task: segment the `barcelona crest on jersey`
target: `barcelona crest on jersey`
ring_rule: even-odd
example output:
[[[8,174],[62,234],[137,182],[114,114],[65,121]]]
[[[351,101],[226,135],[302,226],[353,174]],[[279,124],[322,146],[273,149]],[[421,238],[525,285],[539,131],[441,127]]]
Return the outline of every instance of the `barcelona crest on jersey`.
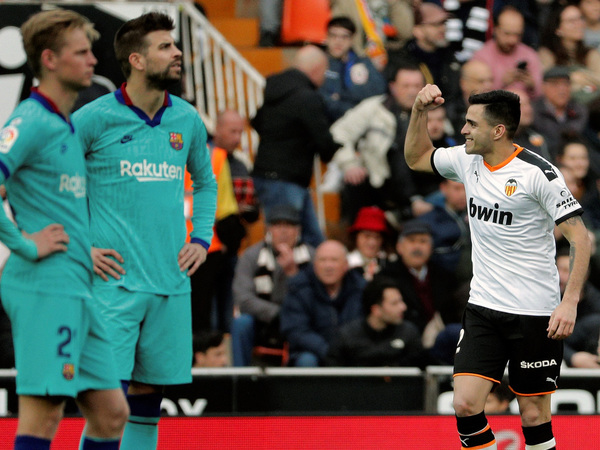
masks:
[[[180,133],[175,132],[171,132],[169,133],[170,137],[170,144],[173,149],[177,150],[181,150],[183,147],[183,141],[182,134]]]
[[[62,374],[66,380],[71,380],[74,378],[75,374],[75,369],[74,364],[70,363],[65,363],[63,366]]]

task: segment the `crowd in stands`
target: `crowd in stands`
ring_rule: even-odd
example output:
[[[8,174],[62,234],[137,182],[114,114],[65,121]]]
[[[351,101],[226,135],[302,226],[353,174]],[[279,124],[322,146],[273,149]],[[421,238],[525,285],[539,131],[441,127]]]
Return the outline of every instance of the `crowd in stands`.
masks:
[[[558,166],[572,193],[585,209],[583,218],[594,240],[600,233],[600,0],[560,1],[496,1],[488,11],[486,1],[330,0],[331,16],[324,41],[298,49],[291,67],[267,78],[263,105],[250,122],[261,138],[252,166],[239,150],[246,119],[231,109],[220,113],[209,150],[218,184],[218,201],[215,234],[206,262],[192,279],[194,367],[246,366],[264,363],[254,350],[258,346],[281,350],[284,363],[297,366],[422,366],[451,363],[468,297],[471,268],[468,203],[462,183],[410,171],[404,159],[404,142],[413,103],[419,90],[428,83],[439,85],[447,102],[428,116],[428,130],[435,147],[450,147],[464,143],[461,133],[470,94],[502,88],[517,93],[521,100],[521,122],[514,141]],[[600,252],[593,256],[573,335],[566,340],[564,363],[571,367],[600,368]],[[325,164],[334,181],[327,187],[340,195],[341,222],[346,234],[335,241],[319,227],[310,189],[315,155]],[[278,44],[282,0],[260,0],[261,46]],[[247,226],[257,221],[261,212],[266,226],[261,241],[244,247]],[[558,269],[563,289],[569,266],[563,238],[556,232]],[[0,362],[10,368],[12,351],[0,340]],[[0,337],[11,334],[0,313]],[[231,360],[227,358],[226,340],[230,338]],[[496,399],[507,408],[511,397]]]

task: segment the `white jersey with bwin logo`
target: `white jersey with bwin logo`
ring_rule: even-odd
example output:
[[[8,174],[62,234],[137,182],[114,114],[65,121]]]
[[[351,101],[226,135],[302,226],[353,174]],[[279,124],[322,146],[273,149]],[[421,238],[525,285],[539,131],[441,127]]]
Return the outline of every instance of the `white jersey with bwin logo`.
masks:
[[[505,162],[491,168],[480,155],[467,155],[463,146],[436,149],[431,160],[434,170],[444,177],[461,182],[465,185],[472,243],[473,278],[471,282],[470,303],[507,313],[542,316],[549,316],[560,301],[559,280],[555,260],[554,224],[559,224],[569,218],[583,213],[581,206],[573,197],[558,169],[542,158],[530,151],[516,146],[516,150]]]

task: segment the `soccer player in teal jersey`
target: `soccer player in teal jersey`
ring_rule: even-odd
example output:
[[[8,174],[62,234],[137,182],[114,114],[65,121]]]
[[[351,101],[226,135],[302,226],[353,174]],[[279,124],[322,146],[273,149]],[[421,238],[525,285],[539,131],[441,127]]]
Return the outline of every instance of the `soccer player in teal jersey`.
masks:
[[[80,90],[90,85],[96,62],[90,44],[98,35],[86,18],[68,10],[52,10],[33,15],[22,27],[23,42],[32,71],[40,82],[29,98],[17,107],[0,133],[0,184],[5,183],[11,205],[15,212],[16,227],[0,209],[0,239],[13,251],[3,273],[1,289],[3,305],[12,323],[17,373],[17,392],[19,396],[19,420],[14,449],[49,449],[62,415],[66,396],[75,398],[87,422],[81,444],[82,449],[116,449],[128,415],[127,403],[120,388],[110,344],[92,299],[91,286],[93,274],[86,197],[85,163],[80,143],[69,120],[69,113]]]
[[[130,383],[127,390],[131,414],[120,445],[123,450],[156,448],[163,385],[190,383],[192,356],[190,277],[205,259],[211,238],[216,206],[216,185],[206,144],[206,130],[195,109],[186,102],[167,93],[166,87],[180,79],[182,54],[176,47],[171,32],[174,28],[172,20],[164,14],[148,13],[123,25],[115,36],[115,52],[127,80],[117,91],[100,98],[77,111],[73,118],[84,147],[88,174],[88,192],[95,276],[93,294],[103,305],[110,329],[121,380]],[[184,170],[186,165],[194,183],[191,243],[187,243],[184,213]]]

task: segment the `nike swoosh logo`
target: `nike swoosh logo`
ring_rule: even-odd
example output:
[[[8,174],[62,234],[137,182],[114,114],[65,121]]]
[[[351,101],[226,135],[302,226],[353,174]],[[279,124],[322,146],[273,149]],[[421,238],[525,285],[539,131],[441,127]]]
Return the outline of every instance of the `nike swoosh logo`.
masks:
[[[133,140],[133,136],[129,135],[126,135],[119,141],[123,144],[128,142],[132,140]]]

